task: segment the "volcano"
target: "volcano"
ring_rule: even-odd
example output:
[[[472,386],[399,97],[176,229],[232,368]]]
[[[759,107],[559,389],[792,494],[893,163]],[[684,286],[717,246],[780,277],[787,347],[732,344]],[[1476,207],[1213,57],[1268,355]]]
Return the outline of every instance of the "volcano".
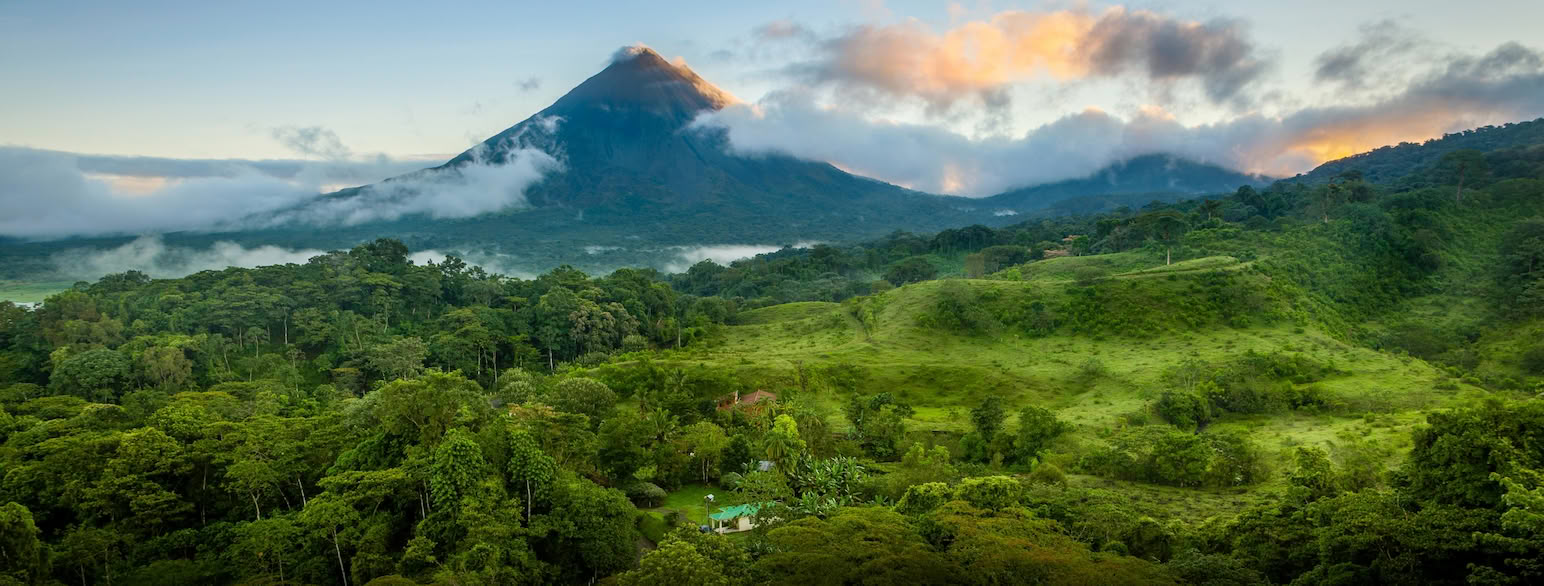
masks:
[[[398,238],[422,240],[428,246],[468,247],[520,237],[591,242],[624,237],[664,243],[795,242],[803,240],[843,240],[884,234],[898,229],[935,230],[992,218],[963,198],[926,194],[845,172],[831,165],[776,154],[748,156],[733,155],[724,130],[692,124],[700,116],[739,101],[680,63],[672,63],[645,46],[619,50],[608,66],[535,115],[491,137],[439,166],[383,181],[380,186],[461,170],[471,165],[501,165],[533,150],[547,154],[560,163],[523,192],[523,205],[468,219],[440,220],[416,217],[346,231],[385,231]],[[323,196],[334,203],[374,187],[366,186]]]

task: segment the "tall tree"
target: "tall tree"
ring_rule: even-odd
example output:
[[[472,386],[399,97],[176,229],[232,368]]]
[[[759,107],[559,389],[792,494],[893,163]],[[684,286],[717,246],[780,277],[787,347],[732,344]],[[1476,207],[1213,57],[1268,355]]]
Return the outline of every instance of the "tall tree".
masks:
[[[545,507],[550,501],[552,485],[555,480],[557,467],[554,459],[541,451],[540,447],[530,433],[522,429],[509,431],[509,451],[510,457],[509,472],[514,485],[523,490],[526,507],[526,518],[530,519],[535,506],[538,501]]]

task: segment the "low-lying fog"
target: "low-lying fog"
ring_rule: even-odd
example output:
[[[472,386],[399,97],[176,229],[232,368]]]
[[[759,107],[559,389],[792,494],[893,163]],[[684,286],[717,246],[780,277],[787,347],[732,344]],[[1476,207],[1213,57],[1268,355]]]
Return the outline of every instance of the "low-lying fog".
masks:
[[[175,278],[206,270],[219,270],[229,267],[251,267],[291,263],[302,264],[326,251],[315,249],[295,249],[272,245],[249,247],[226,241],[217,242],[206,248],[169,245],[160,236],[146,235],[117,247],[104,249],[78,248],[54,254],[51,261],[62,279],[94,281],[105,275],[136,270],[157,278]],[[570,255],[550,253],[524,255],[490,251],[420,250],[409,255],[415,265],[442,261],[450,253],[491,273],[528,279],[562,264],[571,264],[594,274],[602,274],[623,266],[647,266],[669,273],[683,272],[696,263],[706,260],[726,266],[735,261],[781,250],[784,246],[761,244],[720,244],[716,245],[632,246],[596,245],[574,246]],[[793,248],[807,248],[815,243],[799,242]]]

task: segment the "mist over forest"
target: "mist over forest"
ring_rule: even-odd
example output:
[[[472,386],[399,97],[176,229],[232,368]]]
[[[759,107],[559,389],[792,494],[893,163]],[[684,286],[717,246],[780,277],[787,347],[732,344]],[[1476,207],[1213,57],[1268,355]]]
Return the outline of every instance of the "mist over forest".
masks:
[[[0,100],[0,451],[0,586],[126,585],[925,584],[1544,584],[1544,51],[1532,44],[1544,7],[1352,3],[1334,7],[1177,3],[1149,9],[1103,4],[940,7],[797,1],[725,11],[626,3],[518,5],[472,1],[449,11],[342,3],[168,6],[0,4],[0,53],[0,78],[16,81]]]

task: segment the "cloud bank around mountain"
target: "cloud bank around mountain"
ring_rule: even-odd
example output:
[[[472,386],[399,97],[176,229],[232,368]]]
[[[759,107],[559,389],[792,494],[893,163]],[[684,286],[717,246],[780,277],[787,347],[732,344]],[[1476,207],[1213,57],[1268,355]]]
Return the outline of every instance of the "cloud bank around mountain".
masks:
[[[698,118],[696,125],[724,129],[735,152],[745,155],[776,153],[831,163],[846,170],[924,191],[981,197],[1019,187],[1088,175],[1115,162],[1143,154],[1168,153],[1258,174],[1289,177],[1323,162],[1390,144],[1436,138],[1447,132],[1544,116],[1544,52],[1509,41],[1481,54],[1454,53],[1426,55],[1422,65],[1408,63],[1396,74],[1362,75],[1406,50],[1407,34],[1387,22],[1364,26],[1360,40],[1325,51],[1316,61],[1314,82],[1341,97],[1324,104],[1302,106],[1272,115],[1253,108],[1207,124],[1184,124],[1161,106],[1150,105],[1122,117],[1093,107],[1069,114],[1015,137],[970,137],[942,124],[875,119],[863,100],[829,99],[832,84],[842,91],[866,91],[926,102],[935,111],[973,107],[990,112],[1001,100],[993,97],[1014,81],[1037,74],[1073,79],[1135,71],[1160,85],[1196,80],[1207,97],[1242,105],[1266,62],[1235,23],[1183,23],[1149,13],[1112,10],[1097,18],[1081,11],[1041,14],[1010,12],[935,34],[915,24],[863,28],[825,41],[787,22],[756,34],[765,42],[810,42],[820,47],[820,59],[800,65],[802,83],[768,94],[754,104],[737,104]]]
[[[524,190],[562,165],[554,156],[538,149],[513,145],[508,155],[496,162],[478,152],[470,164],[437,171],[424,171],[427,161],[356,155],[331,131],[318,127],[273,129],[273,138],[308,159],[252,161],[179,159],[85,155],[18,147],[0,147],[0,236],[35,239],[90,235],[165,233],[173,231],[218,231],[287,225],[342,226],[420,215],[436,218],[461,218],[525,206]],[[349,197],[318,197],[322,193],[353,185],[372,184]],[[551,132],[560,121],[554,119],[531,125],[533,132]],[[399,180],[373,183],[400,174]]]

